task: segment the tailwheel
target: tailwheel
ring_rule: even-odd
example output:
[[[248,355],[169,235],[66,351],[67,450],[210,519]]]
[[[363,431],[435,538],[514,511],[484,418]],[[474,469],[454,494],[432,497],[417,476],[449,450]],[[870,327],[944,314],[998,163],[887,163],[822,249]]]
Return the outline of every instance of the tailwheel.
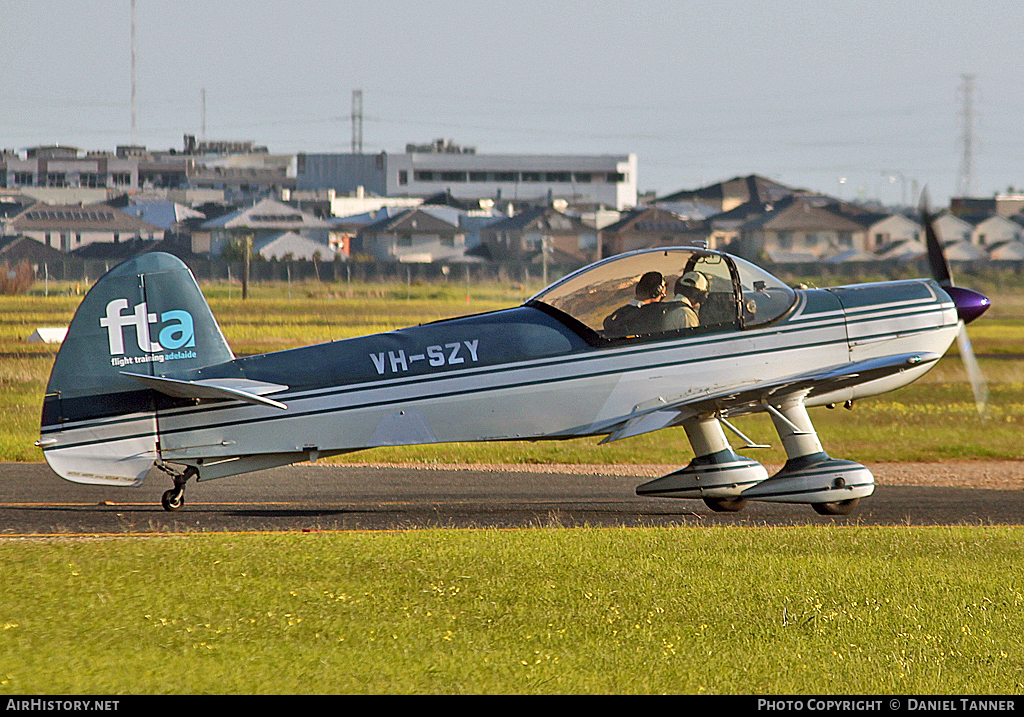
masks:
[[[171,512],[179,510],[184,504],[184,489],[173,488],[168,490],[163,494],[161,502],[164,510]]]
[[[853,498],[847,500],[835,502],[823,503],[811,503],[812,507],[816,513],[823,516],[848,515],[854,510],[859,502],[860,498]]]
[[[737,512],[743,509],[748,503],[747,499],[738,498],[734,499],[716,498],[704,497],[704,502],[712,511],[719,512]]]
[[[199,471],[194,467],[190,466],[181,474],[174,475],[174,488],[167,490],[163,495],[161,501],[162,506],[165,511],[172,512],[179,510],[184,506],[184,498],[185,486],[190,478],[195,477],[198,479]]]

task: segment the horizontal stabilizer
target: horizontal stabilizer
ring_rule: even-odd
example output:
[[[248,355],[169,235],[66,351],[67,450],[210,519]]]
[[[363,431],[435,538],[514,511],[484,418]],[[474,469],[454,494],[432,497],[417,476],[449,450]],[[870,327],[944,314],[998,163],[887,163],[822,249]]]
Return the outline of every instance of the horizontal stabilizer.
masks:
[[[246,379],[234,379],[226,378],[189,381],[127,372],[120,373],[166,395],[181,398],[206,399],[230,399],[287,410],[287,406],[264,395],[286,390],[289,386]]]

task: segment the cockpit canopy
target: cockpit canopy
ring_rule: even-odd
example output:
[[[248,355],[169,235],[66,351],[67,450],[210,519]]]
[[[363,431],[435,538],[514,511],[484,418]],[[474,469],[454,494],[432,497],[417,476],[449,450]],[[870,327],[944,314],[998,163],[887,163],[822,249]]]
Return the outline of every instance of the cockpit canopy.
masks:
[[[742,259],[710,250],[682,247],[638,251],[613,257],[570,274],[533,297],[528,303],[543,304],[571,317],[602,339],[642,339],[656,336],[741,329],[764,325],[782,316],[795,304],[796,293],[773,275]]]

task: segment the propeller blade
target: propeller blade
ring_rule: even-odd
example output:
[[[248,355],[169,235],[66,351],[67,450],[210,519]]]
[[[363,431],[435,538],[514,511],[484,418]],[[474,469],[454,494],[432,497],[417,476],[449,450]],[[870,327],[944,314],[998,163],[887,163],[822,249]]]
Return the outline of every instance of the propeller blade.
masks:
[[[987,405],[989,394],[988,387],[974,353],[965,325],[961,323],[957,337],[959,353],[970,382],[980,417],[984,421],[987,417]]]
[[[921,218],[924,229],[929,266],[933,277],[941,287],[953,286],[950,269],[942,246],[932,223],[933,217],[930,212],[928,205],[927,191],[923,191],[921,199]]]
[[[960,323],[957,339],[960,356],[972,388],[978,412],[982,421],[986,420],[989,391],[966,330],[966,324],[978,317],[989,307],[990,301],[980,293],[954,286],[948,262],[944,250],[933,225],[933,218],[928,205],[927,189],[921,194],[921,218],[924,229],[929,266],[934,279],[948,293],[956,305]]]

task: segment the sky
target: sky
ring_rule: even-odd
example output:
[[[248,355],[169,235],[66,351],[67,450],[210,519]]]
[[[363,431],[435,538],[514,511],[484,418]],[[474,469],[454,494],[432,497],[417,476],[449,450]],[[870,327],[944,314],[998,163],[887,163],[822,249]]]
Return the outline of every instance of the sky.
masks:
[[[1024,187],[1024,15],[1013,1],[738,0],[572,0],[448,0],[443,3],[385,0],[369,3],[346,0],[136,0],[135,143],[154,149],[182,148],[185,133],[212,140],[252,141],[278,154],[352,151],[352,91],[361,90],[363,152],[402,153],[406,145],[446,138],[484,154],[637,154],[639,190],[663,195],[753,173],[787,184],[847,199],[915,204],[922,188],[936,207],[964,193],[964,156],[970,156],[968,193],[980,197]],[[5,38],[0,47],[0,147],[16,151],[51,143],[105,151],[132,142],[130,0],[0,0]]]

